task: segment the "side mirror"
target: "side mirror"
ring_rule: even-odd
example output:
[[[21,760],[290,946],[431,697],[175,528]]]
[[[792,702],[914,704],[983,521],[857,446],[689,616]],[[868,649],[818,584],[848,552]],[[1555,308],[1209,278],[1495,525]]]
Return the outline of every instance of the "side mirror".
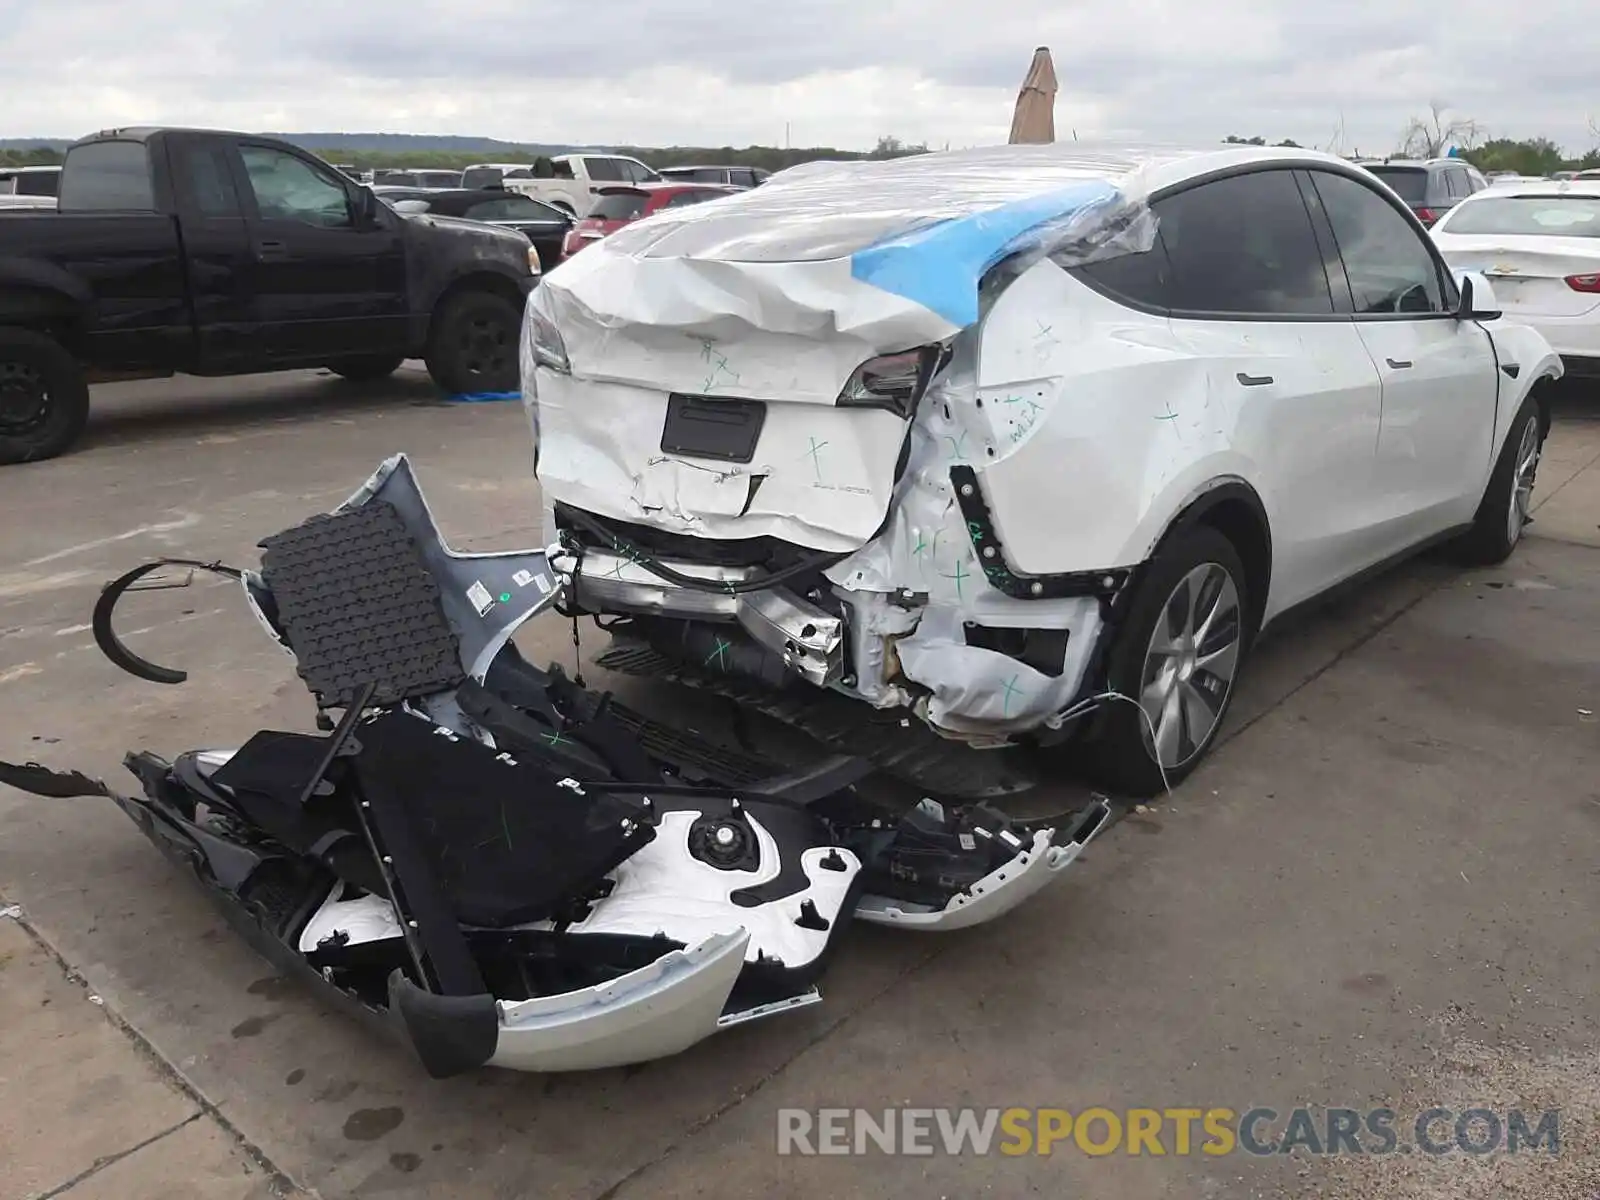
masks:
[[[1458,320],[1495,320],[1500,318],[1503,314],[1496,301],[1492,287],[1486,277],[1477,272],[1464,272],[1459,275],[1460,302],[1456,314]]]
[[[358,226],[365,228],[373,228],[380,224],[379,200],[369,186],[358,186],[355,195],[355,207]]]

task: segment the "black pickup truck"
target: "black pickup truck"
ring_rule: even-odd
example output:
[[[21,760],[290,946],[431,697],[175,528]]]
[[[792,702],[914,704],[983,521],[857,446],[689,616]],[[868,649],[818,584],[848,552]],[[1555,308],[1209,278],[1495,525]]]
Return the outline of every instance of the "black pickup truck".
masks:
[[[297,147],[266,137],[204,130],[133,128],[101,132],[71,146],[64,161],[58,211],[0,214],[0,464],[60,455],[82,434],[92,382],[187,373],[210,377],[324,366],[351,380],[380,379],[409,357],[422,357],[437,384],[450,393],[510,391],[517,387],[519,328],[526,297],[539,280],[537,259],[523,234],[435,215],[400,215],[361,185]]]

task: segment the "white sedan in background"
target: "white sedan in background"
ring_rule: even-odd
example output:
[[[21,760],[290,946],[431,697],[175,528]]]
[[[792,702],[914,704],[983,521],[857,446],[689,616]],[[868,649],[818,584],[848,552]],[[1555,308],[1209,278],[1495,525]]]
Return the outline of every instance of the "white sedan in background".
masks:
[[[1568,371],[1575,375],[1600,376],[1600,181],[1537,181],[1512,189],[1497,188],[1472,196],[1454,207],[1430,232],[1452,270],[1478,272],[1491,279],[1497,301],[1507,317],[1535,327],[1561,356]]]

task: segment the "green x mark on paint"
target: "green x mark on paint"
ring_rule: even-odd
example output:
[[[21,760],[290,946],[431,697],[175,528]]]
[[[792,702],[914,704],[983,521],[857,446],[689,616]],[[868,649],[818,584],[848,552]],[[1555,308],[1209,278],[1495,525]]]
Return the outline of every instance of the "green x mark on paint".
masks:
[[[810,446],[807,452],[813,463],[818,484],[822,482],[822,476],[820,468],[820,451],[828,445],[827,441],[819,441],[813,436],[809,438]]]
[[[549,744],[553,747],[563,745],[572,744],[570,739],[565,738],[558,730],[554,732],[542,735]]]
[[[920,531],[917,533],[917,540],[912,552],[914,556],[920,557],[929,546]]]
[[[951,579],[955,582],[958,600],[963,598],[963,581],[971,576],[965,569],[962,560],[956,559],[954,574],[941,572],[943,578]]]
[[[964,429],[957,438],[949,435],[944,435],[944,439],[951,444],[951,461],[965,461],[963,446],[967,433]]]
[[[720,668],[726,672],[728,668],[726,658],[726,653],[732,649],[731,644],[718,636],[715,648],[705,661],[705,665],[710,665],[712,661],[716,660]]]
[[[1010,705],[1014,696],[1021,694],[1022,690],[1015,684],[1018,676],[1014,675],[1005,681],[1002,687],[1003,695],[1003,715],[1008,716]]]

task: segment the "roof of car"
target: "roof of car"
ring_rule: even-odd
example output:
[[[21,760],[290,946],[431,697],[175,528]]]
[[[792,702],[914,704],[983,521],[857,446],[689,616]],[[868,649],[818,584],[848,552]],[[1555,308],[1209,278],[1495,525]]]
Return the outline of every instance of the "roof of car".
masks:
[[[1125,222],[1154,193],[1212,173],[1270,165],[1313,167],[1365,179],[1363,169],[1331,154],[1297,148],[1214,145],[1205,147],[1100,145],[1070,142],[927,153],[893,159],[810,162],[770,175],[760,188],[740,189],[714,203],[674,208],[638,228],[620,232],[607,250],[640,263],[676,259],[738,263],[806,263],[848,259],[853,277],[901,293],[948,317],[957,328],[971,323],[977,299],[976,279],[995,261],[1046,238],[1081,236],[1081,231]]]

